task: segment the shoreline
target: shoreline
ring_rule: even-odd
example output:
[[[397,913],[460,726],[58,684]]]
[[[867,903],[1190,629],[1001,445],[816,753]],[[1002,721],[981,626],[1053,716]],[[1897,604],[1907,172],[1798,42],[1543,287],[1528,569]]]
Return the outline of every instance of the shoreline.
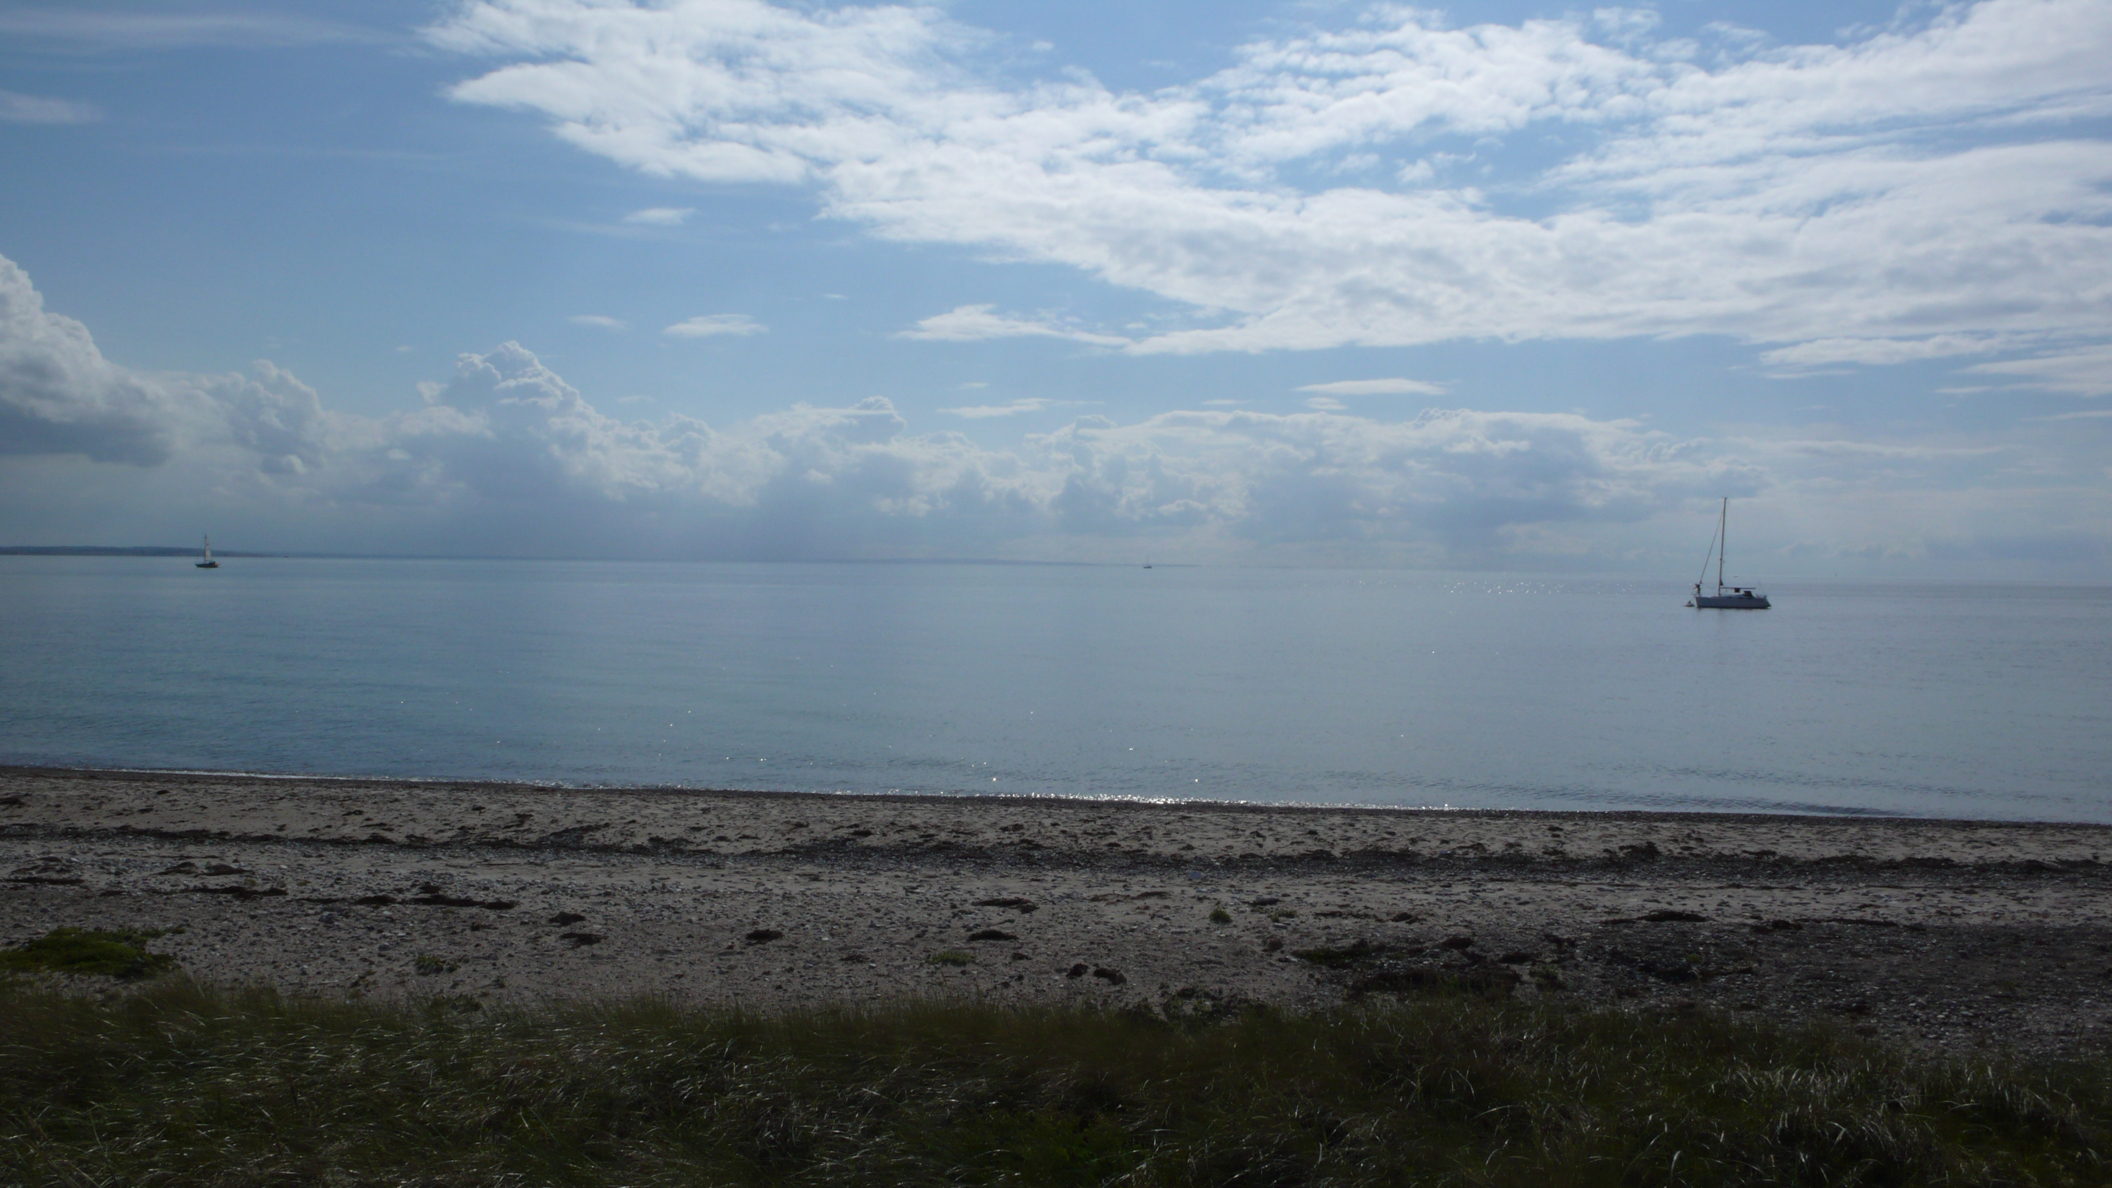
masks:
[[[2102,1048],[2112,1027],[2112,826],[1861,816],[1384,808],[1013,796],[593,789],[511,783],[95,771],[0,767],[0,943],[15,944],[59,926],[184,929],[154,943],[201,980],[303,993],[536,1000],[637,995],[765,1007],[942,995],[1162,1009],[1175,998],[1304,1007],[1438,986],[1659,1008],[1750,1012],[1787,1021],[1821,1018],[1912,1046],[2051,1054]]]
[[[1441,805],[1379,805],[1344,802],[1284,802],[1167,797],[1087,796],[1052,793],[1009,793],[888,790],[881,791],[745,788],[721,788],[674,784],[574,784],[520,780],[292,773],[228,770],[76,766],[0,763],[0,780],[38,778],[202,782],[220,784],[235,782],[412,789],[443,787],[456,790],[543,792],[581,795],[812,798],[817,800],[1006,805],[1048,804],[1189,811],[1238,811],[1452,815],[1470,817],[1575,818],[1581,820],[1664,820],[1689,819],[1756,823],[1787,820],[1826,821],[1882,821],[1908,824],[2099,829],[2112,838],[2112,823],[2028,818],[1918,816],[1875,809],[1823,809],[1770,811],[1690,809],[1577,809],[1499,808]]]

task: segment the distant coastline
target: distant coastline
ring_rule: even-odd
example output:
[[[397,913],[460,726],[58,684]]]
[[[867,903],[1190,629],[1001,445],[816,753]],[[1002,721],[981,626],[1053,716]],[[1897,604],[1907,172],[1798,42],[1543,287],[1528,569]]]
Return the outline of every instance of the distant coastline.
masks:
[[[67,556],[182,557],[196,556],[200,551],[197,546],[183,547],[139,546],[117,547],[95,546],[0,546],[0,555]],[[290,554],[248,552],[222,549],[217,551],[220,557],[239,558],[284,557]]]
[[[218,557],[326,560],[378,560],[639,563],[683,563],[720,561],[736,564],[999,566],[1026,568],[1132,568],[1133,561],[1024,560],[999,558],[905,557],[836,557],[790,558],[744,557],[717,558],[638,558],[547,555],[302,552],[285,551],[255,552],[215,548]],[[199,547],[131,546],[12,546],[0,546],[0,556],[102,556],[162,558],[199,555]],[[1157,568],[1197,568],[1193,563],[1157,562]]]

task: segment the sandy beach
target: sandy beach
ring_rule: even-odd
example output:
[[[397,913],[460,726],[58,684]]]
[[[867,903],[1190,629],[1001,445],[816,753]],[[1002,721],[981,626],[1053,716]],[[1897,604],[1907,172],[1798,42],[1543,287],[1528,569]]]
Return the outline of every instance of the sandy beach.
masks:
[[[1252,1002],[1294,1007],[1450,986],[1521,996],[1549,994],[1673,1011],[1703,1007],[1789,1020],[1817,1016],[1902,1043],[1955,1051],[2081,1052],[2112,1039],[2112,830],[2104,826],[1796,816],[1428,811],[992,798],[883,797],[19,770],[0,769],[0,940],[12,945],[60,926],[172,929],[154,944],[200,980],[325,995],[469,995],[498,1000],[640,995],[758,1007],[946,994],[1206,1012]]]

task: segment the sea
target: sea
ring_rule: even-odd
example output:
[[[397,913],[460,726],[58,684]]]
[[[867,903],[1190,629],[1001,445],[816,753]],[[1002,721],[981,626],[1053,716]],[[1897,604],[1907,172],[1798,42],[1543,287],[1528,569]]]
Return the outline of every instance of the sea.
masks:
[[[1771,611],[1691,611],[1683,581],[1387,571],[918,563],[764,564],[232,558],[208,572],[181,558],[0,556],[0,764],[857,793],[893,792],[1499,809],[1729,811],[2112,822],[2112,589],[2077,586],[1834,581],[1773,584]]]

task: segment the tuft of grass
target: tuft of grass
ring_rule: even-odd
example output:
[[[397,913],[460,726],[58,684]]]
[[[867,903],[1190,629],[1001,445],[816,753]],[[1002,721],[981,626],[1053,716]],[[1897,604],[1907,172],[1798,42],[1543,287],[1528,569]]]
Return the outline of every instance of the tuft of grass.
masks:
[[[162,930],[89,930],[61,926],[38,938],[0,951],[0,969],[25,972],[56,972],[80,975],[105,975],[128,981],[148,978],[175,967],[173,956],[147,952],[145,942],[167,934]]]
[[[930,964],[959,967],[975,964],[974,954],[959,950],[942,950],[928,955],[926,961]]]
[[[1224,925],[1232,923],[1232,917],[1221,905],[1212,908],[1208,918],[1214,924]]]
[[[1171,1020],[1146,1010],[1019,1008],[972,1002],[923,1002],[765,1014],[680,1008],[662,1001],[471,1011],[455,1000],[397,1007],[217,991],[174,978],[98,999],[15,985],[0,996],[0,1182],[28,1184],[807,1185],[1444,1185],[1533,1188],[1635,1185],[2088,1185],[2112,1180],[2112,1066],[1948,1062],[1917,1058],[1832,1031],[1770,1028],[1694,1012],[1665,1016],[1447,994],[1308,1013],[1238,1010],[1215,1021]]]

